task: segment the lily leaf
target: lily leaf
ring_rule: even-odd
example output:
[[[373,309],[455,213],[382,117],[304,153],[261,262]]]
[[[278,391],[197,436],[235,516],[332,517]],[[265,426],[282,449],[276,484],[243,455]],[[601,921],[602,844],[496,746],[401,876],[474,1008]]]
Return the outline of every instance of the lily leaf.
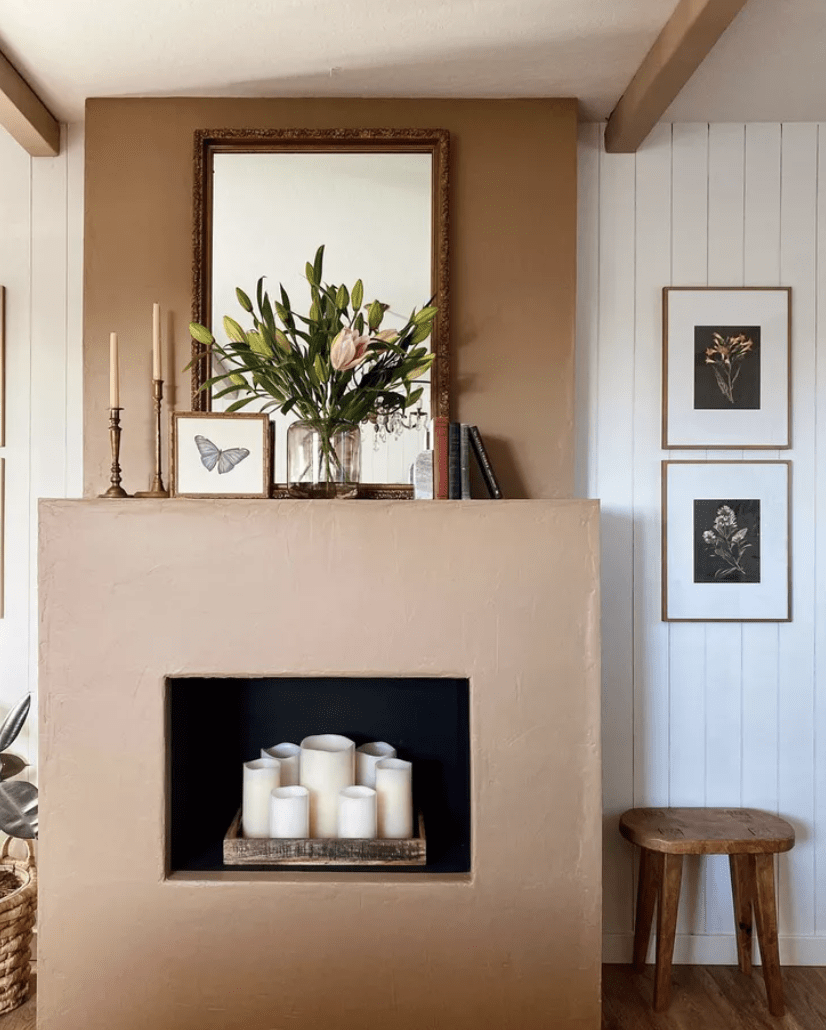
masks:
[[[236,287],[236,296],[240,305],[249,313],[252,313],[253,309],[251,301],[245,292],[240,287]]]
[[[322,244],[317,250],[314,258],[313,271],[316,284],[321,284],[322,277],[323,257],[325,248]]]
[[[29,713],[31,702],[31,695],[27,694],[10,711],[0,729],[0,752],[5,751],[12,744],[19,734]]]
[[[433,327],[432,322],[426,322],[418,326],[410,341],[411,345],[415,345],[422,342],[430,336]]]
[[[308,261],[305,266],[305,273],[306,277],[310,284],[314,286],[318,286],[319,284],[315,277],[315,273],[313,265]]]
[[[438,310],[438,308],[434,306],[429,306],[424,308],[423,308],[412,316],[412,320],[415,324],[420,325],[425,322],[433,320]]]
[[[190,334],[195,341],[204,345],[209,345],[213,342],[214,338],[209,329],[197,323],[192,322],[189,327]]]
[[[38,790],[34,785],[24,781],[0,782],[0,830],[12,837],[26,839],[36,838],[38,834]]]

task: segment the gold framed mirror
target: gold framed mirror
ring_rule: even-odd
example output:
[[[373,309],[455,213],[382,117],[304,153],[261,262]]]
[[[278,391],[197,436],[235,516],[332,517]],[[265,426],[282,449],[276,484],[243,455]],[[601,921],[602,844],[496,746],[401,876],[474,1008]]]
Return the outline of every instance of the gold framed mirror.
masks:
[[[406,320],[411,310],[432,302],[438,309],[429,343],[435,358],[418,408],[400,424],[381,417],[362,424],[362,475],[360,497],[412,497],[408,468],[426,445],[426,423],[432,416],[449,416],[448,131],[440,129],[226,129],[195,132],[192,320],[220,332],[221,319],[228,314],[244,323],[236,297],[236,286],[252,295],[257,279],[263,275],[271,292],[283,283],[291,297],[310,297],[303,270],[321,244],[325,247],[325,281],[340,283],[362,279],[368,296],[389,305],[384,326],[392,329]],[[206,346],[192,340],[192,410],[205,412],[229,401],[215,401],[204,385],[212,374]],[[292,417],[275,414],[275,496],[284,495],[285,429]]]

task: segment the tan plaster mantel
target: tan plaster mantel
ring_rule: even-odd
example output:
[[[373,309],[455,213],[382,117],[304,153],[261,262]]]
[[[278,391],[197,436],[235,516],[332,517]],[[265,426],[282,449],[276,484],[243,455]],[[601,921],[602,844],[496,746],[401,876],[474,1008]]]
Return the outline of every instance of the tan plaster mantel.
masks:
[[[41,890],[38,1001],[39,1030],[145,1030],[249,1030],[443,1026],[464,1030],[483,1026],[599,1030],[600,842],[598,509],[595,501],[397,502],[181,501],[43,501],[40,510],[41,684]],[[472,872],[450,878],[238,873],[165,880],[165,675],[460,675],[470,680]]]

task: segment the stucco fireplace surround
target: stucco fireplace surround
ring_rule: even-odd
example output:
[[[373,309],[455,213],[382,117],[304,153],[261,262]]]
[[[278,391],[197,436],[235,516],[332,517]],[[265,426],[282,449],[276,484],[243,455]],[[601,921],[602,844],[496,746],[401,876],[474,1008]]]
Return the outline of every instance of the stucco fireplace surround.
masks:
[[[41,811],[38,1024],[41,1030],[308,1030],[323,1027],[497,1028],[599,1030],[600,846],[598,512],[594,501],[443,502],[151,501],[41,501],[40,520],[41,677],[40,682]],[[169,871],[166,677],[269,676],[460,677],[469,681],[471,849],[470,872],[411,876],[390,872]],[[205,763],[222,742],[203,740]]]

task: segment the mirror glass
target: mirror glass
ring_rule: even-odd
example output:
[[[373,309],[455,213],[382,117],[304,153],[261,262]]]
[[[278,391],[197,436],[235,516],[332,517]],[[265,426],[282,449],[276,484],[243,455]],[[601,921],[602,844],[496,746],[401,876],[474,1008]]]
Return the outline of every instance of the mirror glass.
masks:
[[[382,421],[362,423],[362,483],[397,491],[409,484],[410,466],[427,444],[427,423],[433,414],[446,414],[446,274],[436,257],[445,250],[446,232],[438,191],[439,155],[432,144],[411,148],[383,139],[330,141],[313,137],[305,143],[264,140],[270,146],[249,146],[249,141],[210,147],[205,155],[206,187],[201,201],[203,240],[196,239],[196,279],[199,253],[204,257],[201,288],[195,291],[204,317],[194,319],[210,326],[219,341],[224,339],[221,320],[228,314],[248,330],[253,322],[237,301],[236,286],[254,298],[258,277],[266,276],[264,286],[274,300],[283,284],[295,311],[306,314],[312,301],[304,270],[320,245],[325,245],[323,282],[351,286],[361,278],[366,303],[376,299],[389,306],[381,328],[402,328],[413,310],[434,302],[440,309],[429,344],[437,352],[437,361],[420,382],[425,388],[419,403],[403,414],[408,426],[386,427]],[[271,413],[275,428],[275,484],[286,482],[286,428],[296,416]],[[214,410],[224,410],[242,394],[212,398],[199,395]],[[256,401],[243,410],[256,409]]]

